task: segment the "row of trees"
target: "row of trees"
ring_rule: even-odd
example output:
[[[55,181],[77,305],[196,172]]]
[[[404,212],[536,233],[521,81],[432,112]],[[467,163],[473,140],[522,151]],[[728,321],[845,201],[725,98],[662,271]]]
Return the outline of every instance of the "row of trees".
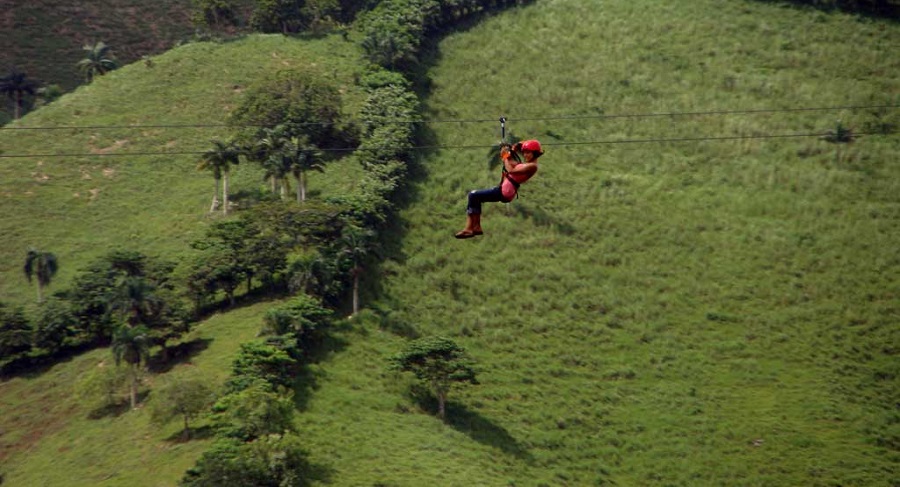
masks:
[[[214,30],[222,30],[245,26],[260,32],[290,34],[305,31],[313,31],[339,23],[350,23],[359,11],[370,8],[376,4],[378,0],[254,0],[250,1],[228,0],[195,0],[194,23]]]
[[[292,386],[298,373],[311,359],[322,345],[332,323],[332,313],[313,297],[300,295],[267,312],[260,334],[263,338],[243,345],[232,364],[232,374],[221,397],[216,401],[211,411],[215,440],[212,447],[204,453],[196,465],[187,471],[181,485],[196,487],[231,485],[305,485],[304,473],[307,469],[305,454],[293,423],[296,407],[293,400]]]
[[[214,409],[218,413],[256,409],[238,404],[254,404],[254,398],[266,397],[267,417],[276,419],[267,423],[268,429],[248,427],[243,419],[232,414],[227,421],[217,423],[217,432],[221,437],[185,475],[181,485],[196,486],[220,485],[227,481],[251,485],[303,485],[305,466],[301,447],[287,418],[294,405],[279,408],[285,398],[278,396],[279,387],[288,386],[293,364],[304,359],[291,350],[304,352],[321,338],[320,303],[328,303],[349,276],[353,283],[353,311],[357,312],[359,282],[368,256],[376,250],[377,232],[394,215],[396,198],[405,183],[415,137],[414,124],[396,124],[396,120],[418,120],[419,102],[402,74],[374,65],[360,81],[368,96],[360,111],[358,129],[344,131],[343,142],[350,140],[359,143],[355,156],[365,170],[358,191],[353,194],[332,196],[319,203],[331,212],[316,212],[309,204],[263,208],[241,213],[255,223],[279,221],[273,228],[291,229],[292,233],[281,236],[289,243],[306,242],[306,254],[287,266],[291,290],[300,293],[300,297],[270,311],[266,317],[267,342],[247,345],[238,359],[229,383],[231,400],[221,400]],[[433,387],[439,401],[439,415],[445,415],[446,394],[454,383],[475,380],[474,372],[460,349],[447,340],[419,343],[392,359],[396,370],[411,371]],[[251,95],[232,118],[241,126],[258,124],[304,137],[322,150],[332,141],[340,141],[341,135],[328,131],[339,126],[308,108],[300,96],[276,112],[268,109],[274,102],[262,103],[268,96]],[[262,91],[281,99],[296,88],[289,75],[280,75],[279,82]],[[274,449],[281,461],[267,469],[259,467]],[[324,130],[324,134],[308,133],[309,128]],[[252,349],[257,360],[247,360],[247,355]],[[255,146],[272,147],[268,142],[257,142]],[[247,362],[266,366],[247,367]],[[261,375],[266,378],[261,381],[254,378]]]
[[[167,358],[167,344],[184,334],[190,327],[191,315],[183,305],[173,277],[174,263],[153,259],[135,251],[113,251],[94,262],[76,276],[70,288],[56,293],[46,301],[40,290],[46,286],[58,268],[58,261],[52,253],[32,250],[27,255],[24,269],[26,276],[37,280],[41,305],[33,318],[29,319],[22,308],[11,308],[0,305],[0,363],[7,372],[56,358],[70,350],[111,343],[117,360],[137,369],[146,361],[151,346],[158,346],[163,360]]]
[[[531,0],[384,0],[371,10],[361,14],[358,24],[363,36],[362,46],[370,62],[394,70],[407,70],[418,63],[418,54],[422,44],[428,37],[458,24],[461,20],[490,11],[527,3]]]

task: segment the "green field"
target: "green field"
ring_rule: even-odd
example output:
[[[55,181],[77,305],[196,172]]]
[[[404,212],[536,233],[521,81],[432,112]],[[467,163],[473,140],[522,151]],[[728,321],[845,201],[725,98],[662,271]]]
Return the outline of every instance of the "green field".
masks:
[[[488,205],[482,220],[486,236],[462,242],[451,237],[463,225],[466,191],[495,184],[497,168],[489,169],[484,155],[499,136],[498,122],[432,123],[424,137],[428,145],[481,147],[424,151],[418,163],[426,170],[400,216],[401,239],[368,279],[364,304],[379,304],[337,332],[338,350],[311,368],[299,402],[298,428],[318,473],[312,485],[459,486],[605,485],[890,486],[900,485],[900,326],[900,138],[880,133],[900,127],[900,108],[856,109],[615,118],[610,115],[900,105],[900,27],[892,22],[749,1],[537,0],[446,36],[433,51],[425,120],[493,120],[505,114],[514,133],[546,144],[540,171],[511,205]],[[206,225],[212,178],[193,169],[195,158],[0,158],[0,300],[26,305],[34,299],[19,270],[28,245],[58,253],[64,267],[50,290],[63,289],[79,267],[123,242],[150,254],[178,258]],[[85,404],[68,399],[79,375],[109,355],[98,349],[36,375],[0,382],[0,472],[8,485],[172,485],[205,448],[207,439],[181,444],[168,440],[178,429],[152,430],[143,409],[93,421]],[[354,45],[333,37],[313,41],[261,36],[223,44],[192,44],[113,73],[24,118],[19,126],[196,123],[224,118],[258,70],[311,63],[346,84],[348,112],[360,102],[351,80],[359,67]],[[410,378],[387,371],[387,358],[404,344],[402,329],[451,336],[479,362],[480,385],[453,392],[446,425],[409,394]],[[154,129],[143,132],[0,132],[4,154],[205,149],[210,132]],[[209,318],[194,333],[213,341],[191,362],[220,382],[237,344],[255,335],[266,302]],[[764,137],[825,133],[839,122],[863,135],[851,144],[831,144],[818,137]],[[348,163],[310,183],[324,193],[353,185]],[[241,166],[234,190],[259,186],[259,174]],[[624,140],[753,137],[733,140],[611,143]]]

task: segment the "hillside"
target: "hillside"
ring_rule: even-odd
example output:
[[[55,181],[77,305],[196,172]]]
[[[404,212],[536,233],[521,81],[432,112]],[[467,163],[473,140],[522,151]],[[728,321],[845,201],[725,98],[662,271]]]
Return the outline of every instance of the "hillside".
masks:
[[[34,291],[21,272],[25,253],[30,246],[57,253],[61,268],[49,288],[50,294],[70,287],[72,278],[92,261],[114,249],[129,249],[180,263],[190,251],[188,244],[202,235],[207,225],[221,217],[207,214],[214,182],[209,173],[197,171],[198,153],[208,149],[211,138],[226,139],[231,133],[220,125],[249,85],[270,71],[299,66],[328,68],[324,75],[333,78],[344,93],[345,111],[351,115],[358,107],[362,94],[352,82],[359,68],[355,45],[337,36],[308,42],[263,35],[220,44],[208,43],[188,44],[153,58],[152,67],[136,62],[82,87],[0,131],[4,156],[30,154],[69,154],[63,157],[4,158],[0,168],[0,302],[34,308]],[[77,394],[87,371],[111,361],[109,349],[100,349],[63,362],[44,371],[0,382],[0,472],[7,485],[139,485],[144,480],[153,485],[172,485],[208,446],[208,439],[184,444],[170,440],[177,431],[151,425],[147,411],[91,419],[97,407]],[[176,367],[175,373],[194,367],[219,384],[226,378],[237,346],[253,338],[259,330],[262,315],[272,305],[264,302],[200,322],[184,343],[207,344],[185,365]],[[337,161],[323,173],[310,174],[309,188],[314,196],[346,191],[354,186],[355,163]],[[232,194],[251,193],[263,186],[262,170],[239,165],[232,173]],[[15,129],[19,127],[59,127],[93,127],[47,131]],[[184,124],[208,125],[184,129]],[[131,125],[155,126],[134,129]]]
[[[900,137],[868,134],[840,147],[816,137],[764,137],[825,132],[838,124],[869,134],[900,126],[900,108],[823,110],[616,118],[612,115],[887,105],[900,105],[900,26],[881,21],[778,6],[767,2],[540,0],[450,34],[433,51],[425,119],[472,121],[428,124],[425,143],[448,147],[420,154],[425,173],[400,216],[403,237],[369,276],[368,312],[336,335],[337,351],[310,368],[297,422],[319,485],[688,485],[897,485],[900,481],[898,322],[900,210]],[[103,153],[202,151],[217,132],[206,127],[0,132],[3,154],[94,154],[83,156],[0,159],[0,300],[25,305],[34,299],[20,272],[25,249],[32,245],[58,254],[63,266],[50,291],[64,289],[80,266],[123,243],[154,255],[177,258],[206,225],[211,177],[194,169],[196,155],[95,157]],[[73,397],[77,379],[109,355],[96,349],[41,373],[0,382],[0,471],[7,485],[173,485],[210,441],[173,442],[174,428],[151,427],[145,410],[90,420],[91,406]],[[17,126],[202,124],[222,121],[247,85],[264,71],[290,65],[314,65],[341,81],[351,113],[360,100],[352,81],[359,68],[354,44],[332,37],[310,41],[255,35],[235,42],[189,44],[106,76],[25,117]],[[409,333],[449,335],[478,360],[480,385],[451,393],[447,425],[432,416],[429,401],[410,396],[410,379],[387,370],[386,357],[400,349]],[[510,206],[490,205],[484,215],[485,236],[464,242],[451,237],[463,225],[466,191],[495,184],[497,173],[484,158],[497,136],[500,114],[519,137],[538,137],[547,147],[539,172]],[[212,316],[188,338],[209,342],[190,362],[219,383],[238,343],[254,336],[267,302]],[[327,194],[352,187],[355,168],[344,163],[311,180],[310,187]],[[233,191],[259,187],[259,171],[239,165]],[[757,137],[734,140],[663,141],[659,139]]]
[[[238,42],[188,44],[156,58],[150,67],[138,62],[105,76],[0,131],[0,143],[6,156],[34,154],[49,155],[58,154],[64,157],[37,157],[5,158],[0,173],[5,215],[0,225],[4,240],[0,254],[0,294],[8,301],[26,303],[31,296],[21,273],[24,252],[31,246],[58,253],[62,264],[56,289],[64,289],[75,271],[111,248],[126,243],[162,255],[176,256],[202,233],[213,186],[211,175],[195,170],[199,152],[206,150],[213,138],[224,139],[232,134],[220,125],[248,85],[267,72],[291,66],[328,66],[324,75],[337,78],[346,92],[346,109],[352,111],[362,95],[351,86],[358,56],[352,44],[335,37],[313,42],[291,40],[278,36],[254,36]],[[261,186],[262,170],[238,166],[233,192],[251,191]],[[17,130],[18,127],[88,126],[93,128],[67,130]],[[149,128],[134,128],[130,125],[153,126]],[[201,127],[178,127],[193,124]],[[127,153],[151,154],[131,156]]]
[[[485,22],[441,42],[426,118],[434,120],[490,120],[504,113],[517,136],[538,138],[548,146],[538,174],[509,206],[490,205],[482,219],[486,236],[461,243],[451,237],[464,223],[465,191],[495,184],[497,170],[487,170],[486,149],[445,149],[424,158],[429,177],[418,188],[418,200],[404,214],[405,235],[399,262],[386,267],[383,299],[392,326],[454,337],[481,363],[481,384],[456,393],[449,427],[429,417],[407,396],[404,380],[378,366],[400,345],[385,333],[354,336],[348,349],[321,367],[319,387],[303,417],[313,459],[334,466],[334,485],[894,485],[900,480],[895,403],[898,398],[898,259],[895,250],[900,227],[900,172],[897,135],[864,137],[842,150],[815,137],[672,143],[573,145],[579,142],[825,132],[839,120],[861,132],[879,118],[897,127],[900,111],[841,111],[693,117],[551,120],[556,117],[771,108],[898,104],[897,26],[755,2],[603,2],[567,0],[536,3]],[[497,122],[431,124],[437,146],[490,146],[500,134]]]

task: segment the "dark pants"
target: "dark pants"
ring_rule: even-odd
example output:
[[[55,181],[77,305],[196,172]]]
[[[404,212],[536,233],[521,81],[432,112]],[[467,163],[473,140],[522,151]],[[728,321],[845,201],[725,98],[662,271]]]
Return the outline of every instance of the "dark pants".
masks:
[[[510,201],[503,198],[501,187],[499,186],[489,189],[475,190],[468,193],[468,197],[467,214],[481,214],[482,210],[481,204],[489,202],[502,202],[507,203]]]

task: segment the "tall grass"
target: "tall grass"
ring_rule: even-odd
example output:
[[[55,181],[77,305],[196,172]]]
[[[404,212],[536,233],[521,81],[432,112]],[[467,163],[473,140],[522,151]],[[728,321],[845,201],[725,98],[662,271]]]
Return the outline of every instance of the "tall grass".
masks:
[[[898,172],[898,137],[869,135],[840,150],[816,138],[629,144],[560,145],[573,142],[820,132],[842,123],[855,129],[898,124],[898,110],[814,112],[721,116],[524,121],[537,117],[743,109],[896,104],[899,92],[896,24],[748,1],[712,2],[547,0],[504,13],[447,37],[438,47],[425,119],[492,119],[506,114],[516,135],[538,138],[548,146],[538,174],[509,206],[491,205],[484,213],[485,236],[461,243],[451,237],[463,224],[465,191],[497,183],[483,156],[499,136],[497,122],[433,124],[428,135],[438,145],[485,145],[485,150],[436,150],[419,160],[427,175],[414,189],[415,201],[400,215],[403,243],[379,268],[378,305],[336,336],[337,350],[305,376],[298,423],[312,462],[330,485],[893,485],[899,483],[897,444],[897,304]],[[130,162],[20,160],[1,166],[0,296],[18,303],[32,299],[17,273],[27,244],[57,252],[68,273],[123,239],[163,254],[176,253],[202,229],[212,181],[187,156],[170,165],[144,157]],[[21,124],[207,121],[227,112],[257,68],[312,61],[348,80],[358,58],[333,38],[306,45],[263,35],[232,44],[186,46],[160,57],[154,68],[132,65],[29,116]],[[48,460],[61,451],[63,465],[94,483],[138,484],[142,473],[162,468],[161,484],[173,484],[181,464],[166,465],[164,432],[150,432],[150,440],[118,442],[116,453],[89,450],[119,434],[142,432],[143,412],[123,416],[107,429],[76,419],[23,448],[14,445],[2,468],[10,484],[58,483],[63,474]],[[386,357],[400,349],[405,339],[398,331],[452,336],[479,361],[481,385],[451,393],[447,424],[434,418],[429,400],[411,392],[409,379],[387,371]],[[4,151],[163,148],[205,148],[206,133],[148,131],[139,139],[130,133],[65,134],[58,138],[0,132]],[[217,331],[248,330],[263,308],[250,308],[208,322]],[[39,397],[52,373],[30,382],[4,383],[3,397]],[[204,370],[224,371],[228,351],[206,351],[196,358]],[[321,183],[338,191],[353,175],[331,172]],[[258,175],[241,167],[235,188],[258,186]],[[149,460],[126,469],[107,464],[117,455]],[[52,371],[88,368],[92,356],[82,356]],[[18,418],[28,406],[6,403],[1,418]],[[191,442],[182,451],[186,466],[204,447]],[[2,426],[20,436],[39,430],[13,422]],[[101,192],[92,202],[72,195],[96,188]],[[50,290],[64,287],[71,274],[62,274]],[[73,467],[86,458],[101,466]],[[74,443],[81,428],[90,441]],[[68,418],[65,408],[47,417]]]
[[[482,362],[482,385],[456,395],[457,420],[445,426],[423,418],[423,409],[371,362],[397,346],[393,337],[367,335],[323,367],[325,380],[306,414],[313,458],[334,464],[336,484],[438,485],[891,485],[897,482],[896,430],[891,422],[896,386],[896,344],[897,260],[889,250],[898,233],[897,136],[866,136],[835,157],[835,147],[815,138],[676,143],[565,145],[573,142],[825,132],[839,119],[860,131],[880,118],[896,126],[898,110],[813,112],[722,116],[528,121],[516,119],[614,114],[896,104],[898,92],[896,25],[752,2],[599,2],[568,0],[538,3],[506,13],[442,41],[427,103],[431,119],[491,119],[505,114],[517,136],[538,138],[548,146],[540,171],[510,206],[491,205],[482,217],[486,236],[462,243],[451,238],[463,224],[465,191],[494,184],[497,176],[484,161],[485,150],[440,150],[422,160],[429,176],[417,189],[421,199],[403,214],[406,232],[397,265],[389,267],[383,300],[395,309],[391,320],[413,325],[421,334],[452,334]],[[432,125],[436,145],[491,145],[499,137],[497,122]]]

